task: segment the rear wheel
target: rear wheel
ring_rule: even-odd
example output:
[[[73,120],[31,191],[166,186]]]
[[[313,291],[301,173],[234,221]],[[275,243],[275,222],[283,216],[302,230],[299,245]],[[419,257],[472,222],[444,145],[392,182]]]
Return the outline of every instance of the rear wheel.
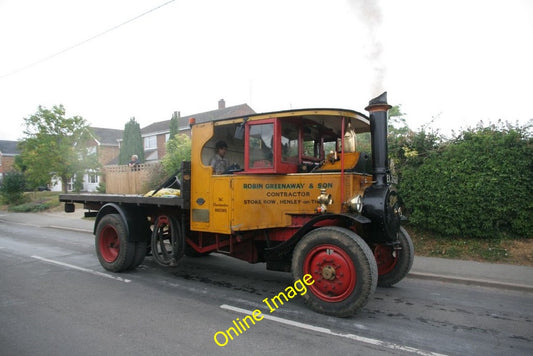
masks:
[[[345,317],[352,315],[363,307],[367,303],[370,296],[375,290],[377,282],[377,268],[375,260],[369,247],[357,234],[350,230],[338,227],[323,227],[314,230],[305,235],[295,248],[292,261],[292,272],[295,280],[301,279],[305,274],[311,274],[314,283],[309,286],[309,292],[303,295],[306,304],[312,309],[318,312],[334,316]]]
[[[157,217],[154,223],[151,240],[151,248],[153,257],[158,264],[171,267],[176,266],[178,261],[183,257],[185,249],[185,240],[180,225],[174,217],[166,215],[162,215]]]
[[[147,254],[149,242],[145,241],[140,241],[135,243],[135,255],[132,262],[131,269],[135,269],[137,267],[143,262],[145,257]]]
[[[136,243],[128,241],[126,227],[119,214],[110,214],[104,216],[99,222],[96,230],[95,241],[96,254],[102,266],[107,270],[114,272],[119,272],[127,270],[131,268],[134,260],[136,249]]]
[[[398,234],[399,244],[395,247],[390,245],[378,244],[374,249],[374,254],[378,268],[378,285],[381,287],[389,287],[399,282],[407,275],[411,268],[414,260],[414,247],[411,239],[406,230],[401,226]]]

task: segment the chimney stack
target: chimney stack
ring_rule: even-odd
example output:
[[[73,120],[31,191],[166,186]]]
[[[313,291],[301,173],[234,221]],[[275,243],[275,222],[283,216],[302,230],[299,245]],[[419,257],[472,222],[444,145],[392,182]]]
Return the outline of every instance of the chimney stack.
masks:
[[[226,105],[225,107],[225,101],[224,99],[220,99],[218,102],[218,109],[221,110],[221,109],[225,109]]]
[[[391,107],[387,102],[387,94],[386,92],[371,100],[365,110],[369,111],[370,115],[371,137],[373,174],[373,178],[378,186],[385,185],[387,182],[388,162],[387,127],[387,121],[388,111]]]

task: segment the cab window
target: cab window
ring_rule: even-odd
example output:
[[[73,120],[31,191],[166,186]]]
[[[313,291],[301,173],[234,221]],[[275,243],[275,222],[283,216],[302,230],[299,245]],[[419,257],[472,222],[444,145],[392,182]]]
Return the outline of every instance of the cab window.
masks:
[[[281,140],[281,154],[282,162],[294,163],[298,163],[299,157],[299,128],[296,124],[286,121],[282,122],[281,133],[282,131]]]
[[[250,125],[249,132],[248,149],[249,155],[248,160],[249,158],[248,164],[250,168],[261,168],[272,167],[273,152],[272,149],[274,130],[274,123],[267,123],[265,124],[260,124]]]

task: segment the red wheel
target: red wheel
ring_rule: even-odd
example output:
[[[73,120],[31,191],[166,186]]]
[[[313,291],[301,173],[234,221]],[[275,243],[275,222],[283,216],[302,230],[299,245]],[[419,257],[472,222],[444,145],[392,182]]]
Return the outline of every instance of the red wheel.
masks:
[[[309,287],[314,294],[323,301],[330,302],[337,302],[346,299],[353,291],[355,287],[357,279],[357,273],[353,262],[345,251],[337,246],[329,244],[315,246],[306,256],[303,267],[303,274],[310,274],[315,282]]]
[[[401,226],[398,235],[398,243],[394,246],[382,244],[378,244],[374,249],[374,254],[378,268],[378,285],[381,287],[389,287],[401,281],[408,273],[412,266],[414,258],[414,247],[411,239],[406,230]]]
[[[396,265],[398,261],[398,253],[394,250],[393,246],[381,244],[375,247],[374,252],[374,256],[375,256],[378,269],[378,276],[383,275],[392,271]]]
[[[99,245],[98,247],[103,259],[107,262],[110,263],[114,262],[117,258],[119,254],[120,250],[120,243],[117,231],[114,226],[110,225],[105,225],[100,234]]]
[[[367,303],[370,296],[375,290],[377,282],[377,268],[375,260],[370,249],[362,239],[352,231],[344,228],[332,226],[318,228],[305,235],[298,243],[293,251],[292,266],[294,280],[302,279],[304,275],[311,274],[313,283],[308,287],[308,292],[303,297],[307,305],[312,309],[318,312],[330,315],[344,317],[352,315],[363,307]]]
[[[95,243],[96,253],[100,263],[107,270],[114,272],[120,272],[133,268],[133,264],[136,250],[136,244],[128,240],[127,229],[124,222],[119,214],[109,214],[102,217],[97,226],[95,237]]]

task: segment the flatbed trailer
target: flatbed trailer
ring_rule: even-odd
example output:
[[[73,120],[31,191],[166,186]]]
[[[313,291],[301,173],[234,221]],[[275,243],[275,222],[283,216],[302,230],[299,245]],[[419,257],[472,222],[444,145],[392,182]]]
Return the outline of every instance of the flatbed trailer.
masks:
[[[191,161],[183,162],[182,171],[160,188],[171,186],[179,189],[179,196],[156,197],[152,196],[105,194],[61,194],[59,200],[65,203],[65,211],[73,212],[76,203],[83,204],[88,216],[96,216],[94,228],[96,254],[103,267],[113,273],[135,269],[150,251],[153,259],[162,266],[177,266],[184,255],[201,256],[211,253],[220,253],[252,263],[265,262],[267,269],[292,272],[295,282],[305,277],[310,281],[309,292],[302,296],[309,307],[318,312],[341,317],[352,315],[365,305],[377,286],[391,286],[404,278],[412,267],[414,252],[412,241],[400,224],[402,216],[397,194],[390,183],[387,154],[387,114],[389,107],[385,93],[369,102],[369,116],[347,109],[306,109],[272,112],[203,123],[191,122]],[[222,174],[216,174],[209,163],[217,142],[222,140],[227,147],[227,159],[238,164]],[[371,153],[360,152],[356,138],[369,133],[371,138]]]
[[[83,193],[81,194],[64,194],[60,195],[60,201],[66,204],[78,203],[83,204],[86,209],[99,211],[98,210],[103,206],[109,203],[116,203],[120,205],[129,205],[141,207],[152,207],[156,208],[165,207],[169,207],[186,208],[188,204],[184,202],[183,198],[177,197],[147,197],[142,195],[126,194],[99,194]]]

